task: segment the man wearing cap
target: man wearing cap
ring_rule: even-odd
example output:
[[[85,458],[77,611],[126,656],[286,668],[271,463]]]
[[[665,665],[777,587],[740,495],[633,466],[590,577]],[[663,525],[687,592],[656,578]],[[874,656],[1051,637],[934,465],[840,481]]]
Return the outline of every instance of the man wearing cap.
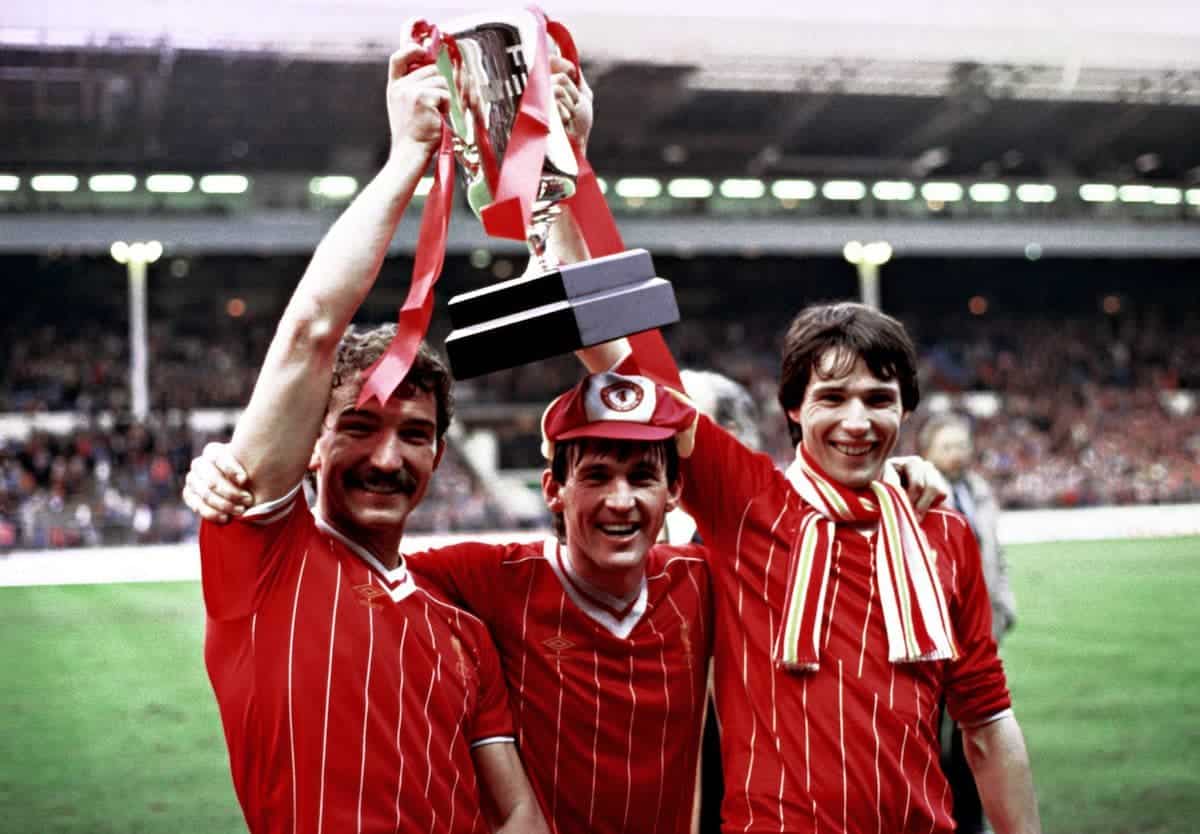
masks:
[[[690,829],[699,737],[713,622],[707,564],[699,546],[655,545],[667,512],[675,507],[680,489],[678,444],[695,420],[695,411],[643,376],[608,373],[590,376],[551,403],[543,417],[543,496],[554,517],[557,536],[542,543],[499,546],[460,544],[413,558],[413,569],[479,616],[488,626],[499,649],[510,692],[519,747],[550,825],[558,832],[653,832],[684,834]]]
[[[437,588],[482,620],[495,640],[508,686],[520,752],[546,817],[554,831],[605,834],[627,831],[686,834],[691,826],[695,776],[713,624],[708,564],[700,546],[655,545],[666,513],[676,505],[680,489],[679,462],[697,415],[694,409],[642,375],[594,374],[552,402],[543,416],[543,497],[555,517],[556,537],[534,544],[489,545],[470,542],[405,557],[417,580]],[[209,485],[237,467],[224,445],[210,444],[189,473],[189,504],[209,520],[229,508]]]
[[[938,707],[943,697],[961,727],[987,816],[999,834],[1035,834],[1040,828],[1028,757],[997,653],[977,544],[961,514],[935,508],[919,521],[906,495],[881,478],[903,421],[918,403],[915,349],[899,321],[860,304],[843,303],[807,307],[785,335],[779,397],[796,445],[796,460],[784,473],[766,456],[752,452],[708,418],[701,416],[683,470],[682,507],[693,515],[710,553],[715,606],[714,677],[726,791],[722,807],[723,831],[757,831],[950,834],[954,829],[949,787],[938,764]],[[581,353],[590,368],[612,367],[629,349],[616,343]],[[636,373],[636,355],[618,366]]]

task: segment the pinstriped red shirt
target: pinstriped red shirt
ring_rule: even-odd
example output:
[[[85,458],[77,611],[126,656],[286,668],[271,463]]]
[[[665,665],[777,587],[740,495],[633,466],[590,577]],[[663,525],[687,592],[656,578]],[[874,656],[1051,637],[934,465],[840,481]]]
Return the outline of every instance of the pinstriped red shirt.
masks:
[[[511,718],[497,654],[481,622],[415,583],[404,564],[389,572],[365,550],[316,519],[296,491],[225,526],[201,525],[202,582],[207,614],[205,659],[222,717],[235,789],[253,834],[379,832],[470,834],[488,831],[480,810],[479,791],[470,751],[478,743],[513,742]]]
[[[819,670],[807,673],[776,669],[771,653],[786,602],[789,561],[795,549],[802,510],[798,494],[768,457],[751,453],[721,428],[701,417],[694,455],[684,462],[683,505],[694,517],[711,552],[717,623],[714,651],[715,698],[721,727],[725,794],[722,812],[726,832],[851,832],[855,834],[952,833],[950,792],[938,763],[938,704],[944,693],[952,715],[963,724],[982,723],[1008,713],[1010,697],[991,633],[990,610],[975,539],[960,514],[932,510],[921,524],[934,550],[961,657],[954,662],[890,663],[869,538],[842,525],[838,528],[823,618]]]
[[[648,553],[646,582],[632,601],[607,598],[571,575],[554,541],[541,544],[490,545],[463,544],[409,557],[413,571],[477,614],[488,626],[497,644],[508,683],[522,757],[551,827],[558,834],[686,834],[690,829],[712,624],[709,576],[702,548],[657,545]]]

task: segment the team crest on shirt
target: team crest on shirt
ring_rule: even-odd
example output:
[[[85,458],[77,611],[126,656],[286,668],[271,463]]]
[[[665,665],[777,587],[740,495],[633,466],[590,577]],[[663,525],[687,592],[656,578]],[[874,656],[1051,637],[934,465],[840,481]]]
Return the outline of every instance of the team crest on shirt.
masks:
[[[688,665],[691,666],[692,646],[689,623],[684,619],[680,625],[680,639],[684,649],[685,653],[688,658]]]
[[[457,636],[451,635],[450,638],[451,645],[456,655],[456,670],[459,677],[465,685],[470,685],[473,679],[471,668],[462,644]]]
[[[631,382],[622,380],[606,386],[599,393],[600,398],[606,407],[613,411],[623,413],[632,411],[640,405],[644,396],[643,390],[637,385]]]
[[[368,583],[367,584],[355,585],[352,589],[358,597],[361,604],[370,608],[377,609],[384,607],[384,598],[389,596],[387,591],[376,585]]]

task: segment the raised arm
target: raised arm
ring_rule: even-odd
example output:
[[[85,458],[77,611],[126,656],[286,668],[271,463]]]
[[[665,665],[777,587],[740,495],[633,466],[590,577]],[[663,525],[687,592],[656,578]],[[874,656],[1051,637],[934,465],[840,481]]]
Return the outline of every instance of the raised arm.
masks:
[[[408,71],[408,65],[424,53],[416,44],[410,44],[391,55],[386,96],[392,146],[386,164],[344,212],[322,240],[286,308],[271,343],[249,403],[234,432],[231,452],[243,465],[258,503],[278,498],[298,483],[306,468],[327,406],[336,347],[345,329],[373,285],[401,217],[439,139],[449,89],[432,65]]]

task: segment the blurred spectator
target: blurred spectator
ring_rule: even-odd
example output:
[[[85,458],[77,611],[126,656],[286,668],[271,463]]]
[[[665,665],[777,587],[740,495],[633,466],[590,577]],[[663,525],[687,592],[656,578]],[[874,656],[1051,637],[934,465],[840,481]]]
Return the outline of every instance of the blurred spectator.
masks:
[[[921,429],[918,439],[918,451],[946,477],[951,489],[948,504],[965,517],[979,545],[983,575],[991,605],[993,635],[998,642],[1015,623],[1015,600],[1009,583],[1007,562],[998,538],[999,509],[994,494],[986,480],[975,471],[971,429],[968,419],[956,413],[943,413],[931,416]],[[962,730],[950,716],[943,701],[941,708],[941,764],[952,791],[954,820],[958,834],[982,834],[986,830],[981,799],[965,751]]]

